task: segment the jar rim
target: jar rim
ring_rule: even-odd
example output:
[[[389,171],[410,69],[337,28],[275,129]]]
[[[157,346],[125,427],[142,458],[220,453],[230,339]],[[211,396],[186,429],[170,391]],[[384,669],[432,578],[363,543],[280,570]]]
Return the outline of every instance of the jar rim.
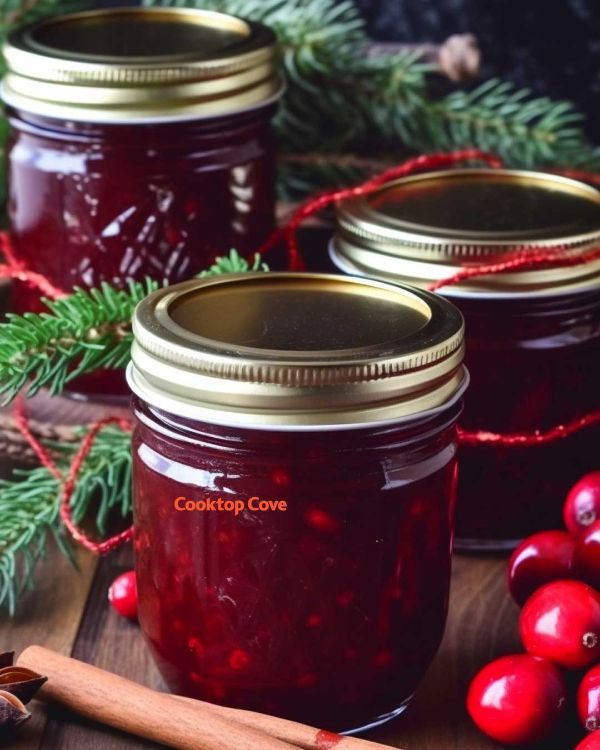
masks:
[[[347,272],[399,281],[424,287],[450,277],[467,267],[503,261],[513,256],[559,246],[575,257],[600,243],[600,191],[582,182],[558,175],[524,170],[460,168],[419,174],[389,181],[366,195],[340,202],[336,210],[336,232],[330,246],[330,256],[337,267]],[[541,295],[587,291],[600,286],[600,263],[599,259],[591,262],[552,268],[534,268],[470,278],[441,292],[446,296],[486,296]]]
[[[8,71],[2,86],[2,97],[9,106],[36,114],[67,120],[96,122],[161,121],[222,116],[260,107],[276,100],[282,93],[283,85],[279,70],[279,48],[273,31],[264,25],[224,13],[188,8],[118,8],[92,10],[51,17],[19,28],[10,33],[4,47]]]
[[[442,286],[435,292],[451,300],[539,300],[589,294],[595,291],[600,293],[600,262],[590,269],[591,273],[584,277],[576,277],[559,285],[544,283],[543,277],[537,276],[538,285],[521,285],[510,287],[505,284],[494,284],[476,283]],[[351,258],[344,252],[338,249],[338,239],[334,234],[328,244],[328,255],[334,267],[343,273],[353,276],[379,279],[393,283],[404,283],[427,289],[428,285],[449,277],[456,273],[456,268],[445,266],[436,267],[436,275],[427,279],[417,276],[406,277],[407,266],[403,265],[396,268],[387,264],[387,259],[377,259],[375,263],[360,263],[357,256]]]
[[[317,432],[361,430],[430,419],[452,408],[461,401],[470,383],[470,374],[466,367],[461,367],[461,379],[457,381],[456,390],[446,401],[437,406],[411,414],[379,418],[374,414],[362,421],[342,422],[333,421],[329,423],[318,421],[294,424],[282,421],[278,422],[265,421],[259,414],[254,420],[251,416],[241,419],[239,414],[220,412],[203,408],[191,403],[186,403],[178,399],[174,399],[157,392],[152,396],[147,384],[140,381],[133,362],[129,362],[126,371],[127,384],[134,395],[154,408],[174,416],[192,419],[210,424],[238,429],[263,430],[269,432]]]
[[[229,274],[193,280],[158,290],[139,303],[133,317],[134,344],[128,377],[131,390],[154,406],[176,413],[193,414],[209,422],[302,427],[394,421],[445,405],[465,387],[464,352],[464,322],[459,310],[441,297],[406,286],[326,274],[281,272]]]

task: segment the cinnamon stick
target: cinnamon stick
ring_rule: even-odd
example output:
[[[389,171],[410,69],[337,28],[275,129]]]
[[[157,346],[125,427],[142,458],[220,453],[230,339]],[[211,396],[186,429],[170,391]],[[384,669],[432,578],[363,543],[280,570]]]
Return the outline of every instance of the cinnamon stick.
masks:
[[[22,653],[16,664],[45,674],[49,678],[36,697],[41,700],[57,704],[88,718],[175,748],[193,748],[197,750],[266,750],[288,748],[302,748],[306,750],[390,750],[388,746],[353,737],[345,737],[302,724],[263,714],[224,707],[180,696],[173,696],[154,691],[105,671],[38,646],[31,646]]]
[[[60,705],[84,717],[173,748],[181,750],[289,750],[294,747],[288,743],[175,698],[167,694],[158,692],[121,677],[39,646],[30,646],[20,656],[16,664],[36,671],[42,669],[48,680],[36,697],[42,700]]]
[[[335,734],[296,722],[256,712],[236,709],[208,703],[181,696],[176,696],[178,700],[185,701],[191,705],[195,704],[205,710],[212,712],[283,740],[305,750],[371,750],[391,750],[389,746],[356,737],[350,737]]]

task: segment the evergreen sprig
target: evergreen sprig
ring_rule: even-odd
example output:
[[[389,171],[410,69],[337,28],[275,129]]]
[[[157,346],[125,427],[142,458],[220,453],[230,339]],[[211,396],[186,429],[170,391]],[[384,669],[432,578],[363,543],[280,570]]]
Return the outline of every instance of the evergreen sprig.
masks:
[[[206,270],[200,273],[198,277],[203,278],[228,273],[232,273],[269,271],[268,265],[262,261],[260,254],[256,253],[251,264],[234,249],[232,249],[228,256],[217,257],[213,265]]]
[[[65,554],[71,557],[71,549],[62,529],[59,517],[59,509],[62,491],[60,482],[43,466],[26,470],[15,470],[12,480],[0,480],[0,604],[14,612],[19,593],[31,582],[35,565],[46,553],[48,537],[52,536]],[[84,518],[94,518],[93,531],[99,534],[106,534],[109,519],[121,519],[129,521],[131,510],[131,453],[130,434],[117,427],[108,427],[98,434],[79,474],[71,501],[74,522],[79,523]],[[52,450],[59,469],[66,473],[79,444],[71,445],[48,443],[46,447]],[[83,427],[76,433],[80,440],[84,438],[87,430]]]
[[[129,282],[125,290],[117,290],[105,282],[99,289],[84,290],[78,289],[71,295],[54,301],[45,300],[49,313],[7,314],[8,323],[0,325],[0,393],[4,394],[4,404],[11,400],[26,386],[28,395],[33,395],[44,386],[53,394],[60,393],[68,382],[81,375],[102,368],[123,368],[128,361],[131,344],[131,317],[136,304],[158,287],[158,283],[148,280],[144,283]]]
[[[494,78],[471,91],[456,91],[437,102],[425,102],[419,117],[419,128],[413,142],[421,151],[452,148],[458,143],[473,143],[500,156],[510,165],[530,167],[552,164],[569,164],[580,158],[583,152],[591,154],[592,150],[586,141],[580,126],[584,118],[568,102],[552,100],[546,97],[532,98],[528,89],[516,89],[512,84]]]
[[[147,279],[144,283],[129,281],[126,288],[119,290],[106,283],[91,290],[76,289],[73,294],[56,300],[43,300],[49,312],[39,313],[7,314],[8,323],[0,324],[0,391],[6,405],[25,387],[28,396],[33,396],[44,386],[53,395],[61,393],[69,382],[81,375],[103,368],[116,369],[125,367],[128,361],[132,342],[131,321],[135,306],[146,296],[159,287],[159,283]],[[228,256],[217,257],[214,264],[199,276],[252,271],[267,271],[268,267],[257,253],[251,265],[235,251],[231,250]]]
[[[495,79],[469,90],[457,90],[442,98],[433,97],[429,81],[437,66],[423,62],[416,51],[373,56],[368,53],[369,39],[357,8],[351,0],[188,0],[142,0],[148,6],[201,7],[240,15],[269,24],[275,31],[281,44],[288,86],[276,120],[283,157],[280,180],[282,198],[297,198],[324,186],[347,184],[365,175],[365,171],[339,167],[346,155],[380,157],[389,163],[397,162],[408,154],[474,146],[500,154],[509,166],[531,167],[587,161],[592,151],[581,127],[583,117],[568,102],[532,97],[530,91]],[[286,160],[285,155],[311,152],[322,156],[309,164]]]
[[[240,15],[266,23],[274,29],[280,41],[288,85],[276,119],[282,155],[315,152],[323,157],[309,164],[285,160],[280,170],[280,195],[293,200],[325,186],[347,184],[365,175],[364,171],[338,167],[345,156],[370,156],[393,164],[409,154],[474,146],[500,154],[509,166],[531,167],[589,162],[594,153],[581,128],[582,117],[568,102],[532,97],[528,89],[517,89],[510,83],[494,80],[469,90],[458,90],[438,99],[431,92],[430,81],[437,68],[434,64],[424,63],[416,51],[376,55],[369,54],[370,41],[358,9],[352,0],[153,0],[141,0],[145,6],[198,7]],[[90,7],[93,0],[0,0],[0,42],[15,25],[60,12]],[[3,120],[0,124],[0,143],[7,124]]]
[[[73,377],[103,367],[123,367],[128,361],[132,342],[131,319],[136,304],[160,285],[148,280],[144,283],[130,282],[126,290],[116,290],[108,284],[89,291],[77,290],[70,296],[54,301],[44,301],[50,312],[40,314],[10,315],[9,322],[0,326],[0,390],[8,401],[26,386],[30,396],[45,385],[57,394]],[[19,592],[29,583],[36,564],[45,554],[48,537],[52,535],[65,554],[70,555],[70,547],[61,530],[59,513],[62,485],[44,466],[26,470],[14,470],[12,479],[0,481],[0,605],[5,604],[13,613]],[[114,518],[129,519],[131,512],[131,443],[130,434],[116,427],[107,427],[98,434],[78,476],[71,499],[73,520],[78,524],[94,515],[94,530],[101,535],[107,534],[109,520]],[[207,276],[250,271],[269,271],[268,267],[257,254],[251,265],[233,249],[228,256],[216,258],[215,263],[200,275]],[[80,443],[66,444],[47,441],[44,446],[52,452],[59,470],[65,475]],[[87,429],[81,428],[75,437],[84,439]]]

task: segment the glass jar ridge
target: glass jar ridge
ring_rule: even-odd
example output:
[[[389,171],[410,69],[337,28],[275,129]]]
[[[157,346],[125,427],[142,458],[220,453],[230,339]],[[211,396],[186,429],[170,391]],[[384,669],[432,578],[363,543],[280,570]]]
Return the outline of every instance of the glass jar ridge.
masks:
[[[600,264],[591,251],[600,245],[600,192],[593,187],[561,176],[522,171],[455,169],[391,181],[369,194],[338,206],[338,225],[329,250],[334,263],[346,272],[384,280],[410,282],[426,288],[465,269],[554,250],[568,258],[590,260],[561,268],[550,259],[545,266],[476,276],[440,288],[440,294],[453,301],[464,315],[466,327],[466,363],[472,378],[461,425],[473,438],[462,446],[457,515],[457,547],[472,549],[507,549],[535,531],[561,526],[561,507],[569,487],[585,473],[598,468],[599,427],[591,425],[557,440],[535,443],[534,436],[574,423],[600,410]],[[506,438],[522,437],[528,445],[488,440],[490,432]]]
[[[467,379],[462,363],[462,316],[450,303],[428,293],[401,286],[321,274],[299,273],[258,273],[192,281],[153,294],[135,309],[135,348],[129,373],[136,419],[133,441],[135,540],[140,622],[161,671],[172,690],[227,705],[270,713],[337,731],[357,731],[393,718],[404,710],[439,645],[447,614],[457,461],[456,424]]]
[[[154,292],[136,307],[133,322],[135,340],[128,375],[130,386],[137,395],[172,413],[189,414],[211,421],[268,427],[346,425],[392,421],[441,407],[464,390],[468,378],[463,367],[463,321],[457,310],[433,294],[405,287],[323,274],[277,273],[247,273],[194,280]],[[307,308],[321,323],[318,332],[305,327]]]

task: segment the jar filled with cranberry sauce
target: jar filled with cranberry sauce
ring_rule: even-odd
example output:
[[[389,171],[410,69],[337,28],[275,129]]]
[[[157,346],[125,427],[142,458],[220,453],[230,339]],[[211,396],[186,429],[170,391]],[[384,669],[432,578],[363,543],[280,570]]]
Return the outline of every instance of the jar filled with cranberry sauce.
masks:
[[[456,424],[467,379],[463,364],[463,320],[457,309],[443,298],[419,290],[379,282],[316,274],[263,273],[215,277],[187,282],[155,292],[139,305],[134,316],[135,342],[128,374],[137,424],[133,440],[135,539],[140,624],[165,680],[173,691],[220,704],[265,712],[338,731],[359,730],[385,721],[403,712],[434,655],[442,637],[447,611],[457,458]]]
[[[10,229],[17,257],[61,289],[98,286],[103,280],[122,287],[128,279],[174,282],[190,278],[233,247],[243,254],[253,251],[267,238],[274,224],[275,176],[275,145],[271,119],[281,87],[275,35],[264,26],[227,15],[200,10],[167,8],[151,9],[131,8],[90,11],[51,18],[12,32],[4,49],[8,70],[2,87],[10,124],[8,159]],[[13,304],[17,311],[40,310],[39,293],[19,285]]]
[[[582,183],[548,174],[502,170],[454,170],[403,179],[387,184],[369,196],[343,203],[337,214],[337,231],[329,250],[335,265],[349,273],[415,284],[424,288],[469,266],[500,261],[516,251],[526,252],[559,245],[578,255],[600,240],[600,192]],[[567,267],[539,269],[474,277],[457,285],[442,287],[439,292],[458,306],[466,319],[466,361],[471,377],[469,397],[459,426],[470,432],[486,431],[514,435],[526,435],[566,424],[600,408],[600,261]],[[457,547],[507,549],[535,530],[561,527],[561,505],[570,486],[586,472],[600,467],[600,427],[589,426],[561,439],[534,445],[479,443],[462,445],[457,511]]]

